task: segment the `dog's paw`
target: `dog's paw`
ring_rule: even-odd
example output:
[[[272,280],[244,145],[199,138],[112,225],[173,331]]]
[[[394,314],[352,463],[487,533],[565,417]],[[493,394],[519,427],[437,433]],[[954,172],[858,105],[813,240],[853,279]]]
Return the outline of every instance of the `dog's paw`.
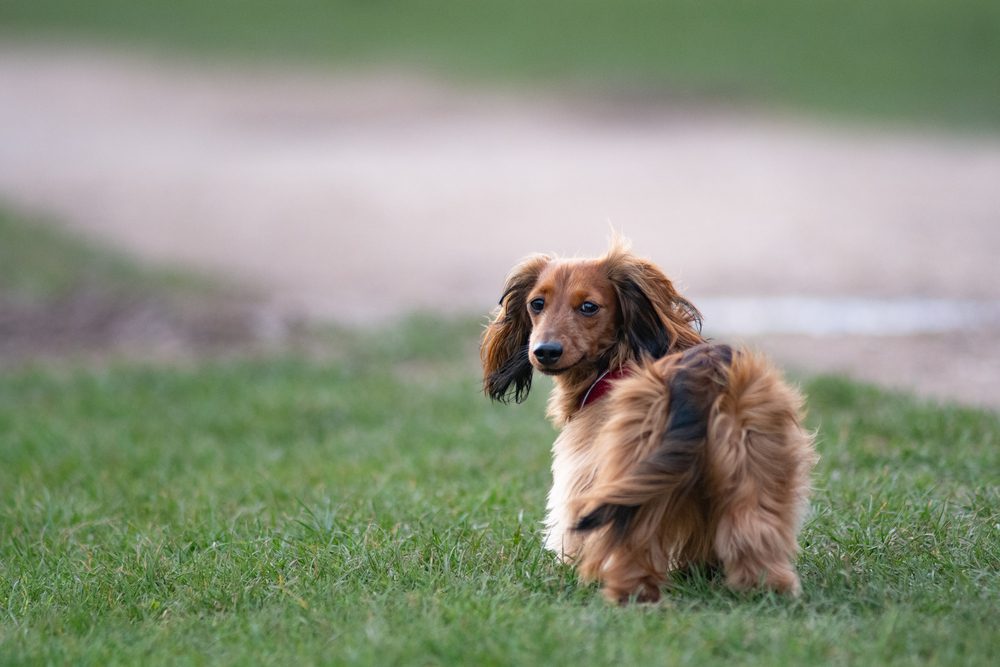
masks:
[[[608,601],[620,606],[624,606],[633,603],[657,603],[661,598],[661,592],[659,586],[649,582],[642,582],[637,588],[630,590],[606,585],[601,592]]]

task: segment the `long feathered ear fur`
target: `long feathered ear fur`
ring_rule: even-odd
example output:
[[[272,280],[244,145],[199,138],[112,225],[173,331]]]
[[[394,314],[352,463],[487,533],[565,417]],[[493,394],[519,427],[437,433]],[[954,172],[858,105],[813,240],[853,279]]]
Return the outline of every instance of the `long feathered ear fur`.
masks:
[[[701,314],[692,304],[678,293],[669,279],[653,264],[632,254],[626,242],[620,236],[615,236],[604,259],[609,277],[616,289],[621,315],[620,339],[612,354],[609,365],[613,368],[646,356],[659,358],[671,352],[686,349],[704,341],[700,334]]]
[[[484,374],[484,392],[493,400],[507,403],[512,396],[517,403],[523,402],[530,390],[533,370],[528,357],[528,346],[531,329],[531,323],[527,308],[526,300],[539,275],[550,260],[549,256],[537,255],[526,259],[512,269],[507,278],[503,294],[482,339],[480,351]]]

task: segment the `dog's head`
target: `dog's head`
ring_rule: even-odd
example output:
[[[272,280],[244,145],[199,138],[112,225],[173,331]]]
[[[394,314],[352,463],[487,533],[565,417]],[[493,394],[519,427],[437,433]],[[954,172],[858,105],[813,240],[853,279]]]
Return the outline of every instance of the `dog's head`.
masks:
[[[543,255],[530,257],[514,268],[508,276],[503,295],[483,338],[481,352],[484,370],[484,389],[493,400],[521,402],[529,393],[533,370],[556,376],[577,372],[585,375],[646,357],[658,358],[672,351],[701,343],[699,312],[677,293],[670,280],[654,265],[633,255],[622,241],[616,238],[606,256],[589,260],[559,260]]]

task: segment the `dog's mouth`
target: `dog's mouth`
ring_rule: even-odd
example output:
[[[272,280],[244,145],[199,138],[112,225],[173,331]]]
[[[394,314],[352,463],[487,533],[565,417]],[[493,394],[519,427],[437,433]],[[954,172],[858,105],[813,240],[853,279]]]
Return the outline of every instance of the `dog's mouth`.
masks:
[[[533,363],[534,368],[544,375],[557,376],[567,373],[577,368],[586,361],[583,357],[569,365],[557,367],[551,366],[546,366],[539,363]]]

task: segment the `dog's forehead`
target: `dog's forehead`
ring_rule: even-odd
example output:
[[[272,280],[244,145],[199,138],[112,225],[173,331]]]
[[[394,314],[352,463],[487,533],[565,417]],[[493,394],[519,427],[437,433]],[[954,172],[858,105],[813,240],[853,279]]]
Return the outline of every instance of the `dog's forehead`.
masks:
[[[542,271],[536,284],[536,291],[548,293],[582,294],[591,296],[597,294],[611,294],[613,289],[603,262],[599,260],[589,259],[574,259],[554,261]]]

